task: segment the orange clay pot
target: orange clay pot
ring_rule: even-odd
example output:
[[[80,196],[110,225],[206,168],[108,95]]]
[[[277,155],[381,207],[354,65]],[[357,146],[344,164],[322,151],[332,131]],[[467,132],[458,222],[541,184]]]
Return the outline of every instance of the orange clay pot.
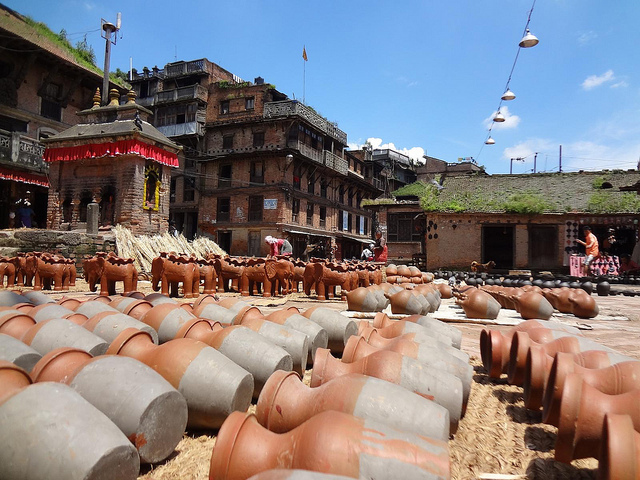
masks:
[[[602,434],[601,449],[598,456],[599,460],[598,479],[603,480],[635,480],[640,478],[640,433],[634,429],[634,423],[629,415],[606,414]]]

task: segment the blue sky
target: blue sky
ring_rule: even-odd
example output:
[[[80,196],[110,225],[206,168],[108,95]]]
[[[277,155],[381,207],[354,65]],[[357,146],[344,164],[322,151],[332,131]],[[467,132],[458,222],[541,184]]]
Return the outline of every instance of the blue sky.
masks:
[[[96,54],[98,66],[104,65],[104,40],[100,38],[100,18],[115,22],[117,12],[122,12],[121,37],[112,49],[111,70],[128,70],[131,56],[134,68],[162,66],[175,60],[190,60],[205,57],[248,81],[260,76],[291,98],[303,100],[346,132],[350,146],[357,147],[368,141],[375,146],[389,146],[419,159],[424,153],[453,163],[460,157],[473,157],[491,173],[520,173],[532,171],[535,151],[537,171],[558,171],[561,144],[563,171],[636,168],[640,157],[640,64],[637,51],[639,0],[537,0],[528,28],[541,40],[537,47],[521,49],[509,87],[518,97],[501,105],[507,121],[490,131],[496,145],[483,145],[511,70],[533,0],[410,0],[396,1],[326,0],[322,2],[242,0],[230,2],[183,0],[178,2],[138,0],[101,2],[89,0],[3,0],[7,6],[46,24],[55,32],[65,28],[73,44],[86,35]],[[304,45],[309,58],[305,65],[301,55]]]

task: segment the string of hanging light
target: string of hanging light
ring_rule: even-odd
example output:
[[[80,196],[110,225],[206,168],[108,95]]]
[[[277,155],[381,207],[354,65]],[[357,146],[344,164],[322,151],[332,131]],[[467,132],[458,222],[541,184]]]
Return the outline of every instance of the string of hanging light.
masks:
[[[476,159],[478,159],[485,145],[492,145],[496,143],[491,134],[494,126],[498,123],[503,123],[506,119],[502,113],[501,109],[503,102],[513,100],[517,97],[510,88],[510,84],[512,79],[513,73],[519,57],[520,51],[524,48],[529,48],[538,44],[539,42],[538,38],[530,32],[529,27],[531,16],[535,6],[536,0],[534,0],[528,15],[527,21],[523,32],[523,36],[518,45],[518,49],[507,80],[504,91],[501,97],[500,101],[493,118],[483,145],[481,147]]]

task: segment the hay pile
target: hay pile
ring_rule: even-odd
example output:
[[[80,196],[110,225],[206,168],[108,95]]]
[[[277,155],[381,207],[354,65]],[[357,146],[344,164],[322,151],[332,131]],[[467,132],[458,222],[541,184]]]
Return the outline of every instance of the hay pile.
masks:
[[[151,236],[147,235],[133,235],[131,231],[118,224],[114,229],[116,241],[117,254],[124,258],[133,258],[135,266],[139,273],[150,273],[152,260],[162,252],[170,252],[183,253],[189,255],[193,253],[199,258],[204,258],[208,253],[221,254],[226,254],[215,242],[205,237],[199,237],[190,243],[181,233],[177,238],[166,233]]]

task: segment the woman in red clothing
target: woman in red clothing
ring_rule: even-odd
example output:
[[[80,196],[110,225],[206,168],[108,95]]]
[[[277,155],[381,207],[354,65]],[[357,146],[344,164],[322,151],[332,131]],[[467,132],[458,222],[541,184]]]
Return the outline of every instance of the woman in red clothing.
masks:
[[[270,236],[266,236],[265,241],[270,247],[270,256],[275,256],[279,255],[290,256],[292,255],[292,247],[289,241],[285,239],[280,239]]]
[[[374,253],[374,262],[386,262],[388,255],[388,250],[386,242],[386,239],[382,236],[382,232],[378,230],[376,233],[376,239],[373,251]]]

